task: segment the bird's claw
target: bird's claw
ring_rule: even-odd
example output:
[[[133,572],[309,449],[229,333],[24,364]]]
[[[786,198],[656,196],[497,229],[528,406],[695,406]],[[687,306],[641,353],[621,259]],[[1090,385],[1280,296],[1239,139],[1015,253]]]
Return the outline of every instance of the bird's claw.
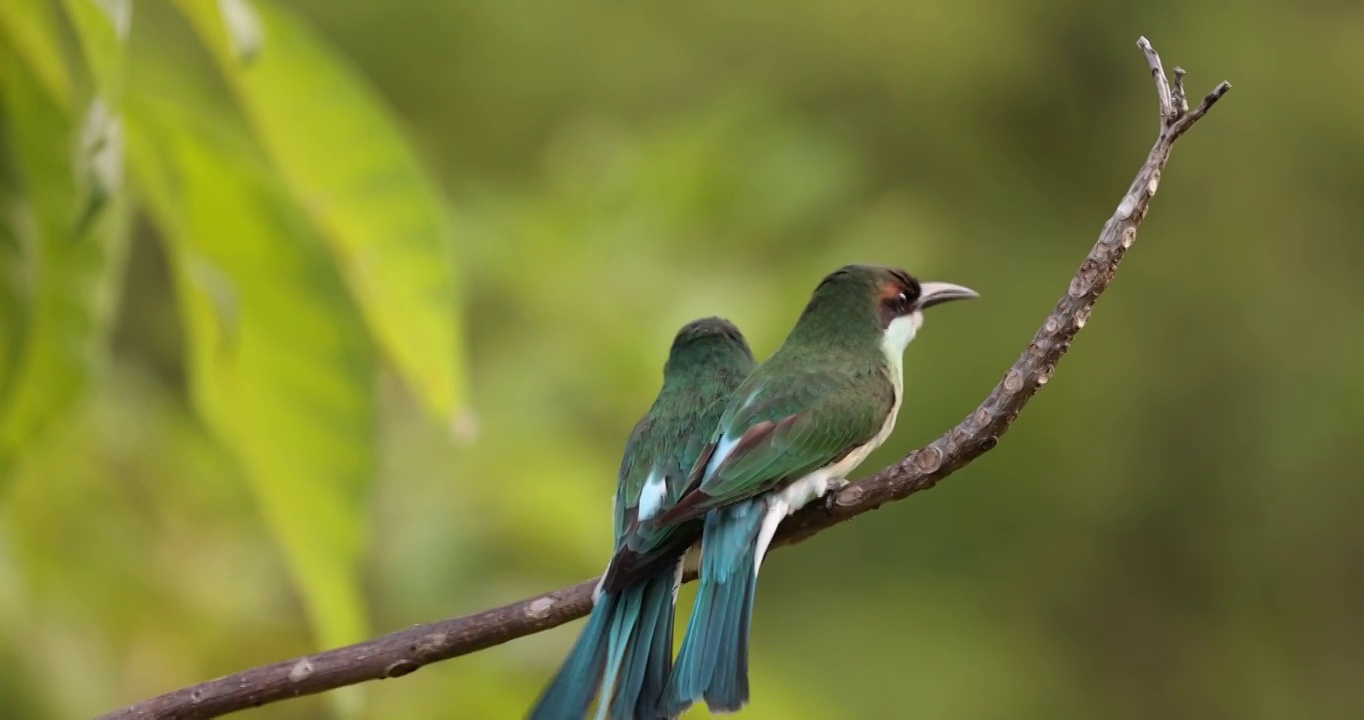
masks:
[[[837,504],[837,496],[839,492],[839,489],[835,489],[824,496],[824,508],[826,513],[832,516],[836,510]]]
[[[844,478],[843,480],[832,483],[823,497],[823,503],[825,511],[828,515],[834,515],[838,505],[837,500],[839,493],[851,483]]]

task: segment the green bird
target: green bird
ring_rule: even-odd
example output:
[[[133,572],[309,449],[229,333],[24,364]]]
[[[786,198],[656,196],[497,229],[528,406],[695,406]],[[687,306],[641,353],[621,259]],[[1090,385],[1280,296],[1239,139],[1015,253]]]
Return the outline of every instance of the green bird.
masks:
[[[594,593],[594,605],[587,624],[557,674],[529,713],[531,720],[576,720],[585,717],[595,697],[600,694],[597,717],[621,720],[659,717],[660,700],[671,668],[675,601],[685,553],[700,536],[700,520],[656,529],[642,523],[676,502],[689,473],[731,394],[757,365],[742,332],[728,320],[712,317],[689,322],[675,336],[663,372],[663,385],[650,410],[638,421],[628,439],[619,470],[614,506],[615,553]]]
[[[979,296],[967,287],[945,283],[919,282],[901,269],[873,265],[848,265],[823,278],[784,344],[736,389],[699,457],[679,499],[649,523],[660,531],[704,517],[700,583],[690,621],[665,694],[664,710],[678,714],[703,697],[712,712],[736,712],[748,702],[748,640],[759,568],[777,527],[784,517],[847,482],[846,477],[892,433],[903,398],[903,352],[923,324],[923,310],[944,302]]]

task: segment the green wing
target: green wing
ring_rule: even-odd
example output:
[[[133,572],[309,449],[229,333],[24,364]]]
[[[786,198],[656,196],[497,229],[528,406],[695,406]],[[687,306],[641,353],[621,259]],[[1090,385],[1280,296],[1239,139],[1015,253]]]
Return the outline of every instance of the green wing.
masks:
[[[700,523],[660,525],[639,519],[640,500],[651,478],[662,479],[664,491],[659,507],[664,511],[670,509],[686,489],[689,473],[707,444],[711,428],[717,427],[727,397],[744,375],[735,373],[730,380],[688,394],[686,398],[674,398],[653,409],[632,431],[620,468],[615,506],[615,551],[602,586],[608,590],[618,589],[659,563],[675,558],[693,544],[700,534]]]
[[[661,507],[668,508],[679,498],[685,488],[688,473],[705,445],[706,436],[692,431],[695,424],[691,417],[656,419],[647,415],[636,426],[629,439],[618,477],[618,489],[615,501],[615,540],[618,547],[626,547],[639,552],[650,550],[667,538],[668,533],[659,528],[641,528],[637,515],[642,493],[651,476],[662,478],[666,490]],[[714,425],[719,407],[702,420]]]
[[[649,416],[645,416],[634,427],[627,441],[618,474],[617,491],[614,500],[614,540],[617,545],[636,528],[637,522],[632,511],[637,508],[643,486],[653,468],[653,457],[640,457],[641,441],[650,431],[655,421]]]
[[[733,402],[721,420],[719,434],[698,460],[697,477],[673,509],[658,519],[662,525],[697,516],[712,508],[736,502],[794,480],[830,464],[874,438],[881,429],[894,401],[894,387],[878,368],[858,373],[807,372],[794,375],[785,372],[780,385],[755,376],[735,393]]]

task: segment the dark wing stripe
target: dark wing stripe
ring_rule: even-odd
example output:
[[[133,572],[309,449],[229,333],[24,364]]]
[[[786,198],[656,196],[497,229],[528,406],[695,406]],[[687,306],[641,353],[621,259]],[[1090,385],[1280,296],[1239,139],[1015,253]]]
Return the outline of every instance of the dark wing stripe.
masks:
[[[679,499],[696,489],[700,484],[703,478],[705,469],[708,465],[717,445],[714,441],[706,444],[698,456],[689,473],[684,487],[678,494]]]
[[[705,505],[714,498],[698,489],[689,492],[685,495],[672,507],[649,521],[654,527],[663,528],[673,525],[681,521],[694,518],[703,514],[706,510]]]
[[[749,428],[740,438],[716,472],[717,475],[726,467],[730,465],[733,458],[741,458],[778,429],[779,424],[771,421],[762,421]],[[791,418],[783,419],[783,423]]]

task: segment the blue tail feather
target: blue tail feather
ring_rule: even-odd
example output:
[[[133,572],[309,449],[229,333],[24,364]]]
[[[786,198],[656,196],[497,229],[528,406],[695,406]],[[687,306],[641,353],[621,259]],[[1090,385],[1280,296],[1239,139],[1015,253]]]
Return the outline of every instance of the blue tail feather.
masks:
[[[671,640],[674,616],[673,589],[676,579],[674,568],[669,569],[612,593],[602,593],[577,641],[559,670],[528,715],[528,720],[583,720],[596,698],[600,701],[597,716],[618,720],[661,717],[658,707],[671,664]]]
[[[703,697],[712,712],[735,712],[749,700],[748,665],[748,646],[757,576],[756,540],[760,531],[766,506],[760,499],[712,511],[705,519],[700,583],[688,628],[665,694],[665,709],[678,714]]]
[[[603,593],[594,606],[587,623],[564,662],[528,715],[528,720],[580,720],[585,717],[597,691],[597,686],[604,669],[607,657],[607,639],[619,594]]]
[[[673,637],[675,621],[675,603],[677,586],[681,576],[679,563],[679,572],[675,573],[671,583],[659,588],[663,597],[657,600],[663,615],[656,624],[648,658],[645,662],[645,668],[643,680],[636,704],[636,717],[669,718],[662,706],[663,695],[672,668],[673,656]]]
[[[660,701],[672,663],[672,637],[674,614],[674,587],[677,579],[674,573],[667,573],[647,580],[638,594],[640,602],[633,639],[626,648],[615,682],[610,705],[610,719],[615,720],[630,720],[665,717],[660,712]]]
[[[756,577],[750,574],[742,598],[726,617],[727,625],[723,632],[734,641],[734,646],[731,650],[720,654],[709,686],[703,697],[712,711],[737,711],[749,700],[748,665],[748,649],[756,581]]]
[[[631,645],[630,639],[641,618],[642,601],[644,594],[641,586],[633,586],[616,593],[617,605],[611,621],[607,644],[608,650],[603,680],[601,684],[602,696],[596,716],[597,720],[605,720],[608,707],[606,690],[613,696],[619,690],[622,671],[625,667],[625,659]]]

